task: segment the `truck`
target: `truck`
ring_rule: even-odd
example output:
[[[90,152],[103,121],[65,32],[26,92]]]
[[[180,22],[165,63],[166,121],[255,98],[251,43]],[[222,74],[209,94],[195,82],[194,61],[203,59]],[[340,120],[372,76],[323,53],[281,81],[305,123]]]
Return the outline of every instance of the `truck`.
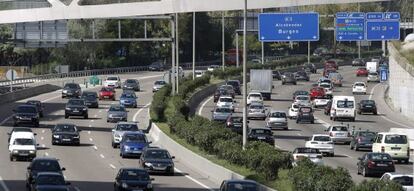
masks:
[[[273,86],[272,82],[273,84],[272,70],[267,70],[253,69],[251,70],[250,71],[250,88],[251,92],[257,92],[261,93],[263,98],[266,100],[270,100],[272,92]]]
[[[377,72],[379,66],[379,62],[374,62],[370,61],[372,62],[366,62],[366,68],[368,71],[369,72]]]

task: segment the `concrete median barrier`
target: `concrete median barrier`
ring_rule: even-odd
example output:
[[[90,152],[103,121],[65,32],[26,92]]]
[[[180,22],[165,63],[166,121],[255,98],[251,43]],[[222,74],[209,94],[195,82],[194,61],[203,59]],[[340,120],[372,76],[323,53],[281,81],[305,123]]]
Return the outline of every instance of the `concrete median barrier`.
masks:
[[[14,92],[10,92],[5,94],[0,95],[0,104],[8,103],[36,96],[42,94],[47,93],[61,89],[61,87],[59,86],[48,84],[44,84],[46,85],[42,85],[30,88],[18,90]]]

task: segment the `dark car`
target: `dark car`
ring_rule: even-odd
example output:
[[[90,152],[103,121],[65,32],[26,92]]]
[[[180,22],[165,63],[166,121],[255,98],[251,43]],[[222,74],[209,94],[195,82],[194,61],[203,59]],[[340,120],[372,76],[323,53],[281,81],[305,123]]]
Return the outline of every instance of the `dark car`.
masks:
[[[298,82],[300,80],[305,81],[309,81],[310,79],[309,75],[304,71],[299,71],[295,73],[295,77]]]
[[[69,97],[75,97],[77,98],[81,96],[81,88],[79,84],[75,83],[66,83],[63,88],[62,93],[62,98]]]
[[[309,64],[307,63],[305,64],[304,64],[303,68],[306,72],[315,73],[317,72],[317,68],[316,68],[315,64],[309,63]]]
[[[134,79],[129,79],[125,80],[125,81],[122,87],[124,91],[125,90],[129,90],[140,91],[140,84],[138,80]]]
[[[236,94],[237,93],[239,95],[241,95],[241,88],[240,81],[238,80],[230,80],[225,84],[233,86],[233,88]]]
[[[227,91],[229,95],[233,98],[235,98],[235,94],[236,94],[235,90],[232,85],[222,85],[218,88],[221,89],[223,89]]]
[[[170,154],[167,150],[159,148],[149,148],[149,147],[145,149],[144,150],[139,160],[139,165],[150,173],[165,173],[169,175],[174,175],[174,163],[172,159],[176,158],[175,157],[170,155]]]
[[[238,116],[230,115],[227,119],[225,124],[227,128],[229,128],[234,132],[239,133],[237,134],[242,134],[243,132],[243,118],[242,116]]]
[[[214,102],[217,102],[220,97],[223,96],[231,96],[227,90],[223,89],[217,89],[214,94]]]
[[[294,101],[296,97],[300,95],[309,96],[309,92],[308,91],[298,90],[300,91],[295,91],[292,95]]]
[[[251,128],[249,131],[248,136],[248,140],[251,141],[261,141],[271,144],[269,145],[274,145],[274,142],[273,133],[270,128]]]
[[[40,119],[39,113],[36,106],[32,105],[28,105],[24,104],[25,105],[20,105],[15,109],[13,110],[14,112],[13,118],[14,122],[14,126],[17,126],[21,124],[31,124],[35,126],[35,127],[39,127],[39,117]]]
[[[381,175],[387,172],[395,172],[395,168],[394,163],[391,156],[389,154],[385,153],[374,153],[370,152],[372,153],[367,153],[363,155],[364,156],[358,158],[357,169],[357,174],[361,174],[365,177],[372,175]]]
[[[35,181],[34,181],[30,190],[33,191],[69,191],[69,187],[70,183],[65,181],[64,177],[62,174],[54,172],[39,172],[37,176]]]
[[[28,105],[32,105],[36,106],[39,113],[39,116],[42,117],[44,116],[44,107],[41,101],[35,100],[29,100],[25,103]]]
[[[329,100],[327,104],[324,108],[324,114],[326,115],[330,115],[330,113],[332,105],[332,100]]]
[[[151,71],[164,71],[165,69],[165,67],[163,63],[161,62],[154,62],[148,66],[148,69]]]
[[[59,144],[65,144],[80,145],[80,133],[78,133],[82,130],[78,130],[76,126],[73,124],[56,124],[54,128],[52,130],[52,145]]]
[[[25,127],[14,127],[8,134],[7,132],[8,136],[8,141],[7,141],[9,144],[11,137],[11,136],[13,133],[14,132],[33,132],[32,129]],[[34,135],[37,135],[35,132]]]
[[[235,179],[233,180],[224,180],[221,185],[220,187],[220,191],[259,191],[259,187],[257,183],[255,181],[249,180],[245,180]]]
[[[281,78],[281,73],[279,71],[275,70],[274,71],[273,69],[272,74],[273,79],[281,80],[282,76]]]
[[[352,61],[352,66],[364,66],[365,62],[364,59],[360,58],[357,58]]]
[[[358,103],[357,110],[358,114],[367,113],[374,113],[372,114],[377,115],[377,109],[376,104],[374,100],[362,100]]]
[[[312,124],[313,124],[315,119],[314,118],[313,111],[312,107],[300,107],[298,111],[297,120],[296,118],[296,123],[308,122]]]
[[[98,94],[95,92],[83,92],[81,98],[82,99],[85,101],[86,106],[88,106],[90,108],[99,108]]]
[[[377,134],[378,133],[374,132],[366,130],[367,131],[357,131],[353,132],[352,138],[350,144],[350,149],[352,150],[355,148],[356,151],[359,151],[361,149],[365,149],[370,150],[372,149],[372,145]]]
[[[297,84],[297,81],[294,74],[290,72],[285,72],[282,76],[282,85],[284,85],[288,83],[295,85]]]
[[[66,119],[70,117],[71,116],[81,116],[85,119],[88,119],[88,108],[86,105],[84,100],[82,99],[70,99],[66,105],[65,110],[65,117]]]
[[[118,171],[114,184],[114,191],[132,191],[136,190],[149,191],[153,191],[153,187],[152,182],[154,179],[150,178],[149,174],[148,173],[145,169],[135,168],[122,168]]]
[[[55,158],[37,157],[39,158],[34,158],[27,168],[26,179],[26,188],[30,188],[33,183],[33,180],[35,180],[39,172],[53,172],[57,173],[62,174],[65,169],[66,168],[61,168],[61,167],[57,159]]]

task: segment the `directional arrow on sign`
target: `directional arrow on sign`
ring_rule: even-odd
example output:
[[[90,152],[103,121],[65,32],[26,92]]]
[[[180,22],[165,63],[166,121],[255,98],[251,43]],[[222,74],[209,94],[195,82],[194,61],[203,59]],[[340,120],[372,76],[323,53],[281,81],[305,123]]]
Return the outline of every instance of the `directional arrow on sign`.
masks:
[[[287,36],[287,39],[291,39],[291,37],[289,36]]]
[[[380,37],[383,39],[386,37],[383,35]]]
[[[362,39],[364,37],[360,36],[359,35],[359,39]]]
[[[342,39],[344,37],[340,36],[339,35],[339,39]]]
[[[317,39],[317,36],[313,36],[313,39]]]
[[[262,36],[261,39],[264,40],[266,38]]]

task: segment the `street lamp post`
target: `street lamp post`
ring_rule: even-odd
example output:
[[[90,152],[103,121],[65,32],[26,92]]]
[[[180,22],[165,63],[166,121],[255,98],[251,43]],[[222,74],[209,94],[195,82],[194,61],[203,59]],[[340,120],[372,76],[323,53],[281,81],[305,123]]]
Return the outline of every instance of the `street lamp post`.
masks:
[[[244,0],[244,16],[243,25],[243,148],[244,150],[247,143],[247,74],[246,76],[247,70],[246,64],[247,52],[247,47],[246,49],[247,44],[246,40],[247,28],[247,0]]]
[[[176,64],[175,68],[176,76],[176,92],[178,95],[179,91],[179,76],[180,78],[179,71],[179,25],[178,13],[176,13],[175,21],[176,21],[175,25],[176,35],[176,41],[175,39],[176,45]]]
[[[195,27],[196,25],[195,20],[196,14],[197,13],[193,12],[193,43],[192,41],[193,48],[192,55],[193,53],[192,58],[192,63],[193,61],[192,65],[193,63],[192,69],[193,81],[195,78],[195,47],[196,49],[195,44]]]
[[[225,12],[222,12],[222,18],[221,22],[222,26],[222,68],[224,72],[225,66],[225,20],[224,16]]]

